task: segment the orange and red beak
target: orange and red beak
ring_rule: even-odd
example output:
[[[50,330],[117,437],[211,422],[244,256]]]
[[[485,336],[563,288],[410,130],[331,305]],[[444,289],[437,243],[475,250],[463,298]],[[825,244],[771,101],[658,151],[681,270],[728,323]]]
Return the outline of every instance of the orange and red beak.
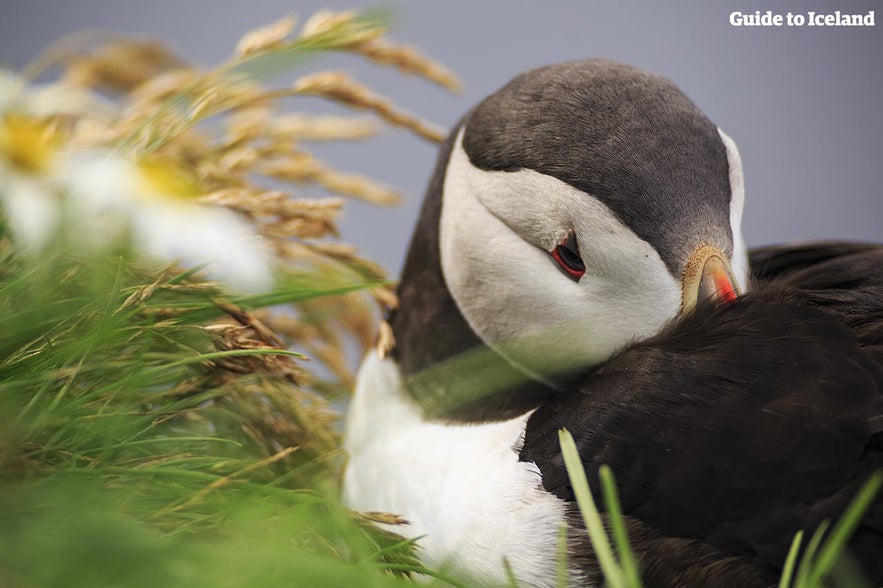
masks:
[[[725,255],[718,249],[710,245],[703,245],[692,254],[686,266],[682,279],[682,313],[687,312],[693,308],[699,300],[715,297],[724,302],[733,302],[740,293],[732,271]]]

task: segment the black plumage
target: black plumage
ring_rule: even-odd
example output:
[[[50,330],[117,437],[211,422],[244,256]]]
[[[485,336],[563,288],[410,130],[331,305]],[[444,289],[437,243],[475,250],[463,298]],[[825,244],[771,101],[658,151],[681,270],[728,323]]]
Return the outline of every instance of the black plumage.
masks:
[[[796,530],[813,531],[822,520],[837,518],[869,475],[883,464],[883,246],[834,243],[763,248],[752,254],[755,282],[751,293],[726,306],[707,301],[665,331],[618,354],[586,378],[577,392],[562,395],[540,407],[529,420],[521,459],[538,463],[546,490],[571,501],[573,497],[558,446],[557,430],[564,426],[572,432],[593,486],[598,488],[597,469],[607,463],[614,471],[637,554],[649,586],[767,586],[774,583]],[[883,498],[876,499],[850,546],[875,586],[883,580]],[[598,573],[590,561],[585,571]]]

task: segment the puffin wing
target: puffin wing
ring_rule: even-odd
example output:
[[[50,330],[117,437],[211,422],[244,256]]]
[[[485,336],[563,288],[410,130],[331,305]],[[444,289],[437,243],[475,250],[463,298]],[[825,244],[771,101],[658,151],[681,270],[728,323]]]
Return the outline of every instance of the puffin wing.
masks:
[[[797,277],[796,283],[811,288],[813,284],[826,283],[831,286],[843,272],[854,277],[866,267],[865,263],[876,261],[877,267],[871,271],[864,272],[867,278],[879,280],[883,279],[879,265],[880,257],[883,253],[883,246],[871,243],[831,241],[833,242],[815,242],[791,245],[773,245],[756,248],[749,251],[749,264],[753,278],[763,281],[770,281]]]
[[[767,586],[774,582],[796,530],[813,531],[823,519],[839,517],[871,472],[883,466],[883,442],[878,423],[883,410],[883,361],[843,318],[849,303],[837,288],[809,288],[811,278],[799,272],[847,258],[837,255],[797,270],[772,272],[777,281],[758,282],[757,290],[726,306],[707,303],[660,335],[625,350],[564,395],[537,409],[528,422],[521,458],[539,465],[545,489],[569,501],[574,499],[557,443],[557,429],[564,425],[574,436],[593,488],[599,488],[597,469],[605,463],[614,471],[633,544],[650,586],[693,586],[716,585]],[[875,502],[851,545],[873,579],[883,579],[883,503]],[[863,300],[874,293],[853,287],[853,295]],[[819,300],[836,300],[832,313]],[[879,301],[883,292],[873,287]]]
[[[802,301],[835,315],[854,331],[867,351],[875,355],[878,362],[883,362],[883,245],[868,243],[836,242],[819,242],[799,245],[786,245],[770,246],[754,249],[748,254],[754,282],[759,286],[770,285],[797,290]]]

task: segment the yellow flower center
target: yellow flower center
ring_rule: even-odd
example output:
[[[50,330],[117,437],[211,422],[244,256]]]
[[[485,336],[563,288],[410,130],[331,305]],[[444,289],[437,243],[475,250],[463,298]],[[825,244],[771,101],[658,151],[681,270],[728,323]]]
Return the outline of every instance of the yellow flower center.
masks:
[[[22,172],[35,175],[44,172],[49,168],[58,144],[58,139],[52,128],[44,121],[21,114],[8,114],[0,118],[0,156],[10,162],[12,166]]]
[[[197,184],[191,176],[175,165],[166,161],[153,159],[139,161],[138,166],[143,181],[142,192],[144,196],[151,197],[163,196],[174,199],[191,200],[202,194]]]

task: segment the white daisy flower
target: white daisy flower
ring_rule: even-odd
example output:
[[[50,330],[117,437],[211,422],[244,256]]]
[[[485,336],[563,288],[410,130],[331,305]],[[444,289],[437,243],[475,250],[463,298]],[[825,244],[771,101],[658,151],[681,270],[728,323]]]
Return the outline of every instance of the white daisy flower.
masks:
[[[0,111],[0,203],[13,237],[24,246],[37,249],[43,246],[53,233],[59,218],[59,207],[56,192],[55,171],[59,163],[59,152],[57,143],[50,128],[37,119],[24,114]]]
[[[101,100],[85,91],[75,91],[60,84],[29,88],[20,77],[0,69],[0,209],[17,244],[32,251],[40,251],[65,223],[63,234],[75,235],[74,245],[99,252],[129,237],[135,250],[165,262],[175,261],[189,266],[204,265],[206,273],[240,292],[263,292],[273,286],[272,258],[252,226],[232,210],[200,204],[197,199],[201,194],[194,180],[171,163],[152,160],[137,162],[106,151],[65,148],[45,117],[53,114],[89,112],[90,117],[102,110]]]
[[[108,105],[92,93],[63,84],[49,84],[30,87],[21,76],[7,70],[0,69],[0,207],[13,237],[22,248],[39,251],[55,233],[61,216],[61,195],[64,190],[68,157],[54,128],[46,121],[46,117],[56,114],[107,112]]]
[[[177,261],[187,266],[204,265],[207,274],[239,292],[260,292],[269,290],[273,284],[272,259],[252,225],[231,210],[201,204],[195,200],[200,194],[196,186],[183,172],[167,162],[146,161],[137,163],[113,156],[99,158],[92,154],[77,162],[71,172],[76,188],[70,199],[69,211],[85,241],[92,247],[104,247],[125,234],[129,234],[136,249],[151,257],[166,261]]]

